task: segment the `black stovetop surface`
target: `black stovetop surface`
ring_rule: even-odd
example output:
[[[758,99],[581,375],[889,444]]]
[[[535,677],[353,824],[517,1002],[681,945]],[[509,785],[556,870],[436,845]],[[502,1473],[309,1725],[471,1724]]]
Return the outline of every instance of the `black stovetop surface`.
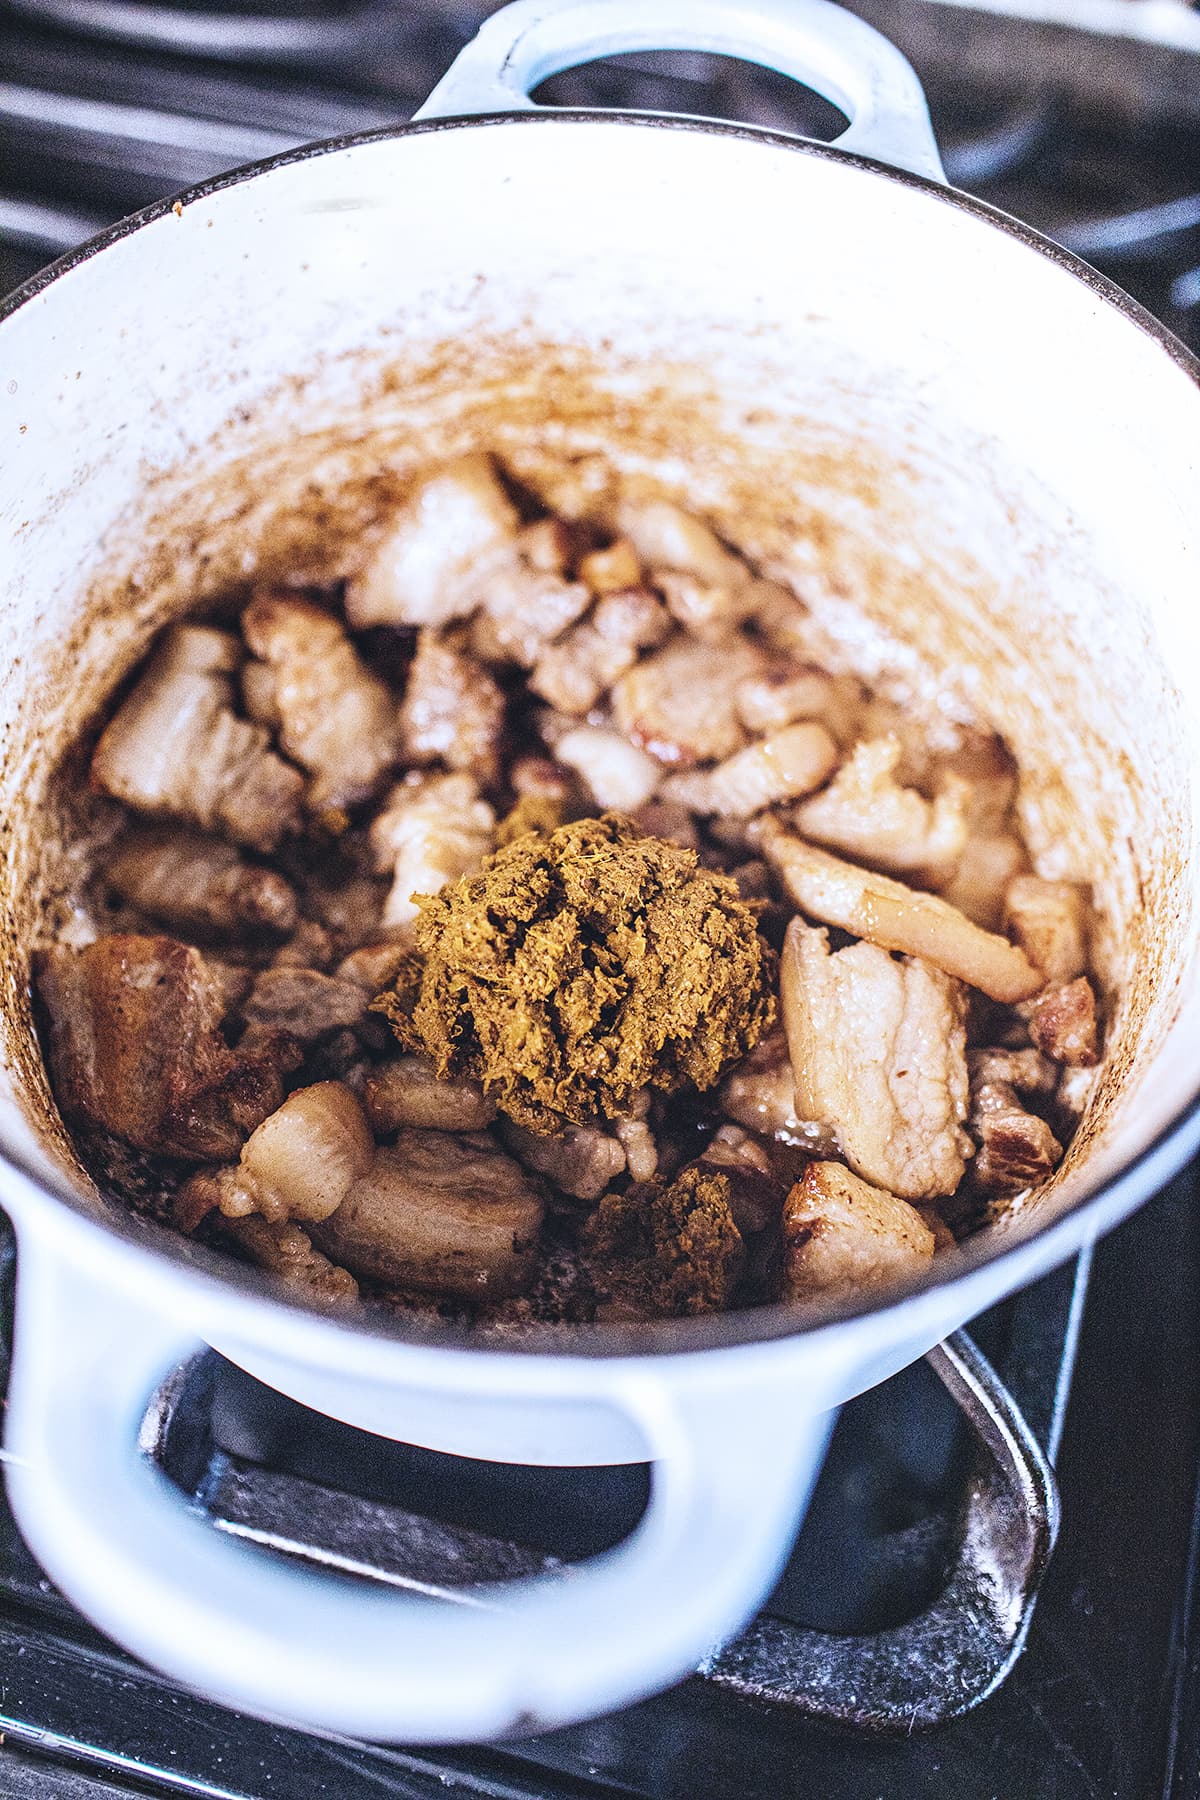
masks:
[[[375,1800],[375,1796],[695,1800],[1194,1800],[1200,1795],[1200,1622],[1193,1618],[1200,1488],[1200,1164],[1096,1250],[1057,1464],[1064,1519],[1024,1652],[998,1693],[938,1730],[884,1738],[848,1733],[698,1677],[651,1701],[584,1726],[490,1748],[410,1752],[315,1739],[245,1719],[179,1691],[105,1643],[49,1588],[0,1505],[0,1800],[98,1800],[102,1796],[190,1794],[221,1800]],[[489,5],[270,0],[255,11],[268,48],[234,63],[165,42],[136,48],[83,35],[95,0],[1,0],[0,291],[107,219],[228,164],[298,140],[406,116]],[[933,84],[933,112],[952,176],[1091,257],[1200,349],[1200,127],[1083,115],[1043,77],[980,93],[941,69]],[[935,1597],[950,1560],[967,1466],[964,1425],[929,1369],[921,1365],[846,1409],[810,1515],[768,1616],[826,1632],[867,1634],[920,1612]],[[456,1521],[569,1559],[615,1540],[636,1521],[646,1490],[643,1470],[471,1475],[426,1452],[380,1451],[353,1433],[319,1423],[223,1367],[212,1369],[215,1459],[439,1516],[448,1490],[458,1494]],[[829,119],[784,83],[694,59],[642,59],[559,78],[555,99],[707,111],[820,132]],[[1062,1272],[972,1327],[1045,1444],[1066,1354],[1073,1275]],[[122,27],[195,38],[238,11],[237,0],[165,8],[144,0],[108,0]],[[334,46],[284,60],[270,50],[272,21],[300,19]],[[0,1237],[0,1278],[12,1282]]]

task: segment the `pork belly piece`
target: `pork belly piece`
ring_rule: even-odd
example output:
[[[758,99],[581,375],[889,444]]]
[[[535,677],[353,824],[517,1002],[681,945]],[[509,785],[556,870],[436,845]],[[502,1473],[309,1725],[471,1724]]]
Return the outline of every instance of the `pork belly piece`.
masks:
[[[703,1172],[721,1173],[728,1180],[727,1199],[735,1224],[744,1239],[778,1225],[786,1182],[781,1180],[763,1145],[740,1126],[725,1123],[717,1131],[693,1166]]]
[[[362,988],[372,997],[393,984],[405,959],[407,953],[402,945],[392,942],[364,945],[348,954],[338,965],[335,972],[339,979],[353,983]]]
[[[979,1148],[973,1162],[973,1185],[984,1194],[1007,1198],[1044,1181],[1062,1158],[1062,1148],[1045,1120],[1023,1108],[1013,1085],[1002,1079],[980,1079],[978,1073],[971,1090],[970,1130]]]
[[[307,803],[314,812],[352,807],[371,797],[399,756],[401,743],[397,700],[386,683],[363,663],[339,620],[323,609],[282,589],[258,593],[242,614],[242,632],[254,656],[271,671],[281,748],[312,775]]]
[[[633,1098],[625,1115],[613,1121],[614,1134],[625,1152],[630,1177],[635,1182],[650,1181],[657,1173],[659,1157],[657,1144],[649,1123],[651,1096],[650,1089],[643,1089]]]
[[[404,1055],[378,1064],[367,1077],[363,1099],[373,1132],[382,1137],[404,1127],[451,1132],[482,1130],[496,1118],[496,1104],[485,1096],[480,1082],[464,1076],[437,1077],[429,1060],[421,1055]]]
[[[634,822],[642,832],[693,850],[699,850],[701,846],[700,835],[695,821],[688,809],[674,802],[669,803],[659,799],[651,799],[632,813]]]
[[[735,691],[735,704],[742,723],[751,735],[772,732],[801,719],[823,719],[827,713],[836,715],[840,708],[845,684],[842,679],[810,664],[773,662],[765,669],[738,682]]]
[[[619,538],[609,546],[589,552],[580,558],[577,571],[578,576],[594,594],[601,596],[641,587],[643,577],[640,561],[632,545],[627,539]]]
[[[878,946],[861,941],[831,955],[826,932],[794,919],[787,929],[781,967],[781,996],[795,1086],[796,1113],[832,1131],[852,1170],[903,1199],[922,1199],[952,1194],[961,1180],[972,1144],[962,1127],[968,1111],[968,1075],[965,1051],[965,999],[959,984],[918,958],[894,959]]]
[[[334,959],[336,952],[332,933],[319,921],[306,918],[300,920],[294,933],[276,951],[271,960],[272,968],[295,968],[327,971]]]
[[[499,1128],[503,1143],[525,1167],[545,1177],[564,1193],[581,1200],[595,1201],[608,1189],[614,1179],[626,1170],[626,1152],[616,1135],[593,1126],[568,1126],[549,1135],[535,1134],[509,1120],[503,1120]]]
[[[900,741],[891,735],[858,743],[826,789],[795,808],[794,822],[805,837],[841,850],[877,869],[918,873],[929,886],[939,886],[952,876],[967,841],[966,807],[970,788],[958,777],[949,777],[932,802],[915,789],[901,786],[895,775],[901,755]]]
[[[256,1214],[244,1218],[224,1220],[221,1234],[239,1247],[254,1263],[276,1275],[288,1286],[316,1304],[335,1308],[352,1305],[358,1299],[358,1284],[348,1270],[336,1266],[314,1247],[308,1234],[296,1225],[288,1223],[272,1226]]]
[[[748,739],[738,713],[735,695],[738,683],[768,667],[767,653],[745,638],[734,638],[717,648],[680,635],[641,660],[615,683],[612,692],[615,722],[632,741],[663,764],[688,767],[699,761],[722,760],[742,748]]]
[[[530,674],[529,687],[561,712],[580,716],[590,711],[618,678],[634,665],[641,650],[659,645],[666,635],[670,623],[660,601],[645,588],[630,588],[602,596],[584,619],[542,650]]]
[[[291,886],[277,871],[251,863],[224,840],[181,829],[150,827],[132,831],[121,839],[105,871],[109,886],[126,902],[165,923],[206,935],[288,935],[296,929],[298,917],[296,896]]]
[[[940,897],[912,889],[896,880],[838,859],[787,832],[769,815],[756,826],[758,847],[780,874],[792,898],[805,913],[825,923],[839,927],[885,949],[907,952],[980,989],[992,999],[1011,1004],[1030,997],[1044,985],[1044,976],[1032,966],[1021,949],[1004,938],[982,930]]]
[[[98,1127],[144,1150],[175,1157],[225,1161],[235,1158],[246,1136],[281,1103],[282,1089],[273,1043],[254,1053],[231,1050],[219,1028],[227,1004],[221,981],[209,971],[199,951],[168,937],[113,933],[78,951],[55,945],[39,957],[38,986],[48,1019],[49,1060],[57,1102],[68,1121]]]
[[[968,1067],[973,1092],[982,1085],[1004,1082],[1023,1094],[1047,1098],[1055,1093],[1061,1071],[1037,1049],[1032,1047],[1012,1048],[988,1046],[968,1051]]]
[[[481,608],[472,626],[471,641],[474,652],[488,662],[514,663],[527,670],[535,664],[545,648],[580,617],[591,604],[591,593],[584,583],[566,580],[561,574],[542,568],[520,553],[522,546],[518,543],[514,556],[490,570],[480,585]]]
[[[516,758],[508,772],[509,782],[518,800],[524,798],[542,799],[564,805],[570,797],[573,783],[570,776],[551,757],[529,753]]]
[[[347,586],[345,608],[351,626],[358,629],[373,625],[442,626],[473,611],[479,602],[481,577],[513,552],[519,518],[497,479],[489,458],[477,454],[441,467],[416,480],[359,574]]]
[[[725,548],[710,527],[672,502],[664,499],[641,500],[626,498],[617,505],[617,521],[619,530],[646,568],[684,572],[713,587],[739,588],[754,579],[752,570],[741,559]]]
[[[820,723],[805,721],[784,727],[740,751],[710,769],[681,771],[667,777],[661,788],[663,798],[683,805],[701,814],[745,819],[764,808],[809,793],[827,779],[839,760],[838,746]]]
[[[917,1274],[932,1260],[936,1237],[917,1210],[902,1199],[863,1180],[837,1162],[813,1162],[787,1196],[783,1210],[783,1296],[793,1302],[821,1295],[851,1296]]]
[[[336,950],[344,954],[354,948],[373,943],[380,937],[387,890],[386,884],[374,876],[364,873],[354,873],[328,880],[310,878],[305,881],[305,906],[328,933]]]
[[[1098,1030],[1095,993],[1087,977],[1081,976],[1072,981],[1048,988],[1028,1003],[1028,1027],[1033,1044],[1054,1062],[1079,1067],[1091,1067],[1098,1061]]]
[[[267,969],[256,976],[250,993],[239,1010],[248,1026],[259,1032],[285,1032],[302,1044],[312,1043],[336,1030],[359,1025],[365,1017],[370,995],[359,983],[310,968],[287,965]]]
[[[1076,1123],[1081,1119],[1095,1091],[1100,1071],[1095,1067],[1065,1065],[1056,1071],[1059,1077],[1055,1097],[1059,1112]]]
[[[405,759],[412,764],[425,764],[441,760],[450,770],[471,772],[482,786],[492,785],[498,777],[499,751],[505,723],[505,699],[493,676],[477,659],[428,628],[420,633],[400,715]]]
[[[788,1144],[830,1150],[836,1146],[830,1132],[815,1122],[801,1119],[796,1112],[796,1083],[783,1030],[770,1033],[723,1081],[718,1094],[722,1111],[746,1130],[779,1139]]]
[[[259,1214],[270,1226],[296,1221],[304,1225],[326,1219],[339,1205],[355,1181],[370,1170],[376,1149],[361,1105],[349,1088],[337,1081],[324,1081],[294,1092],[254,1132],[243,1147],[237,1164],[220,1170],[199,1172],[178,1191],[177,1212],[194,1216],[207,1200],[227,1219]]]
[[[630,743],[618,733],[599,726],[579,725],[559,738],[555,750],[558,761],[574,770],[582,779],[595,805],[601,809],[615,808],[626,813],[636,812],[654,795],[661,777],[661,768],[654,758]]]
[[[305,778],[271,751],[268,731],[235,716],[233,672],[240,663],[240,646],[229,634],[205,627],[177,626],[164,634],[135,686],[102,733],[92,759],[93,783],[139,812],[182,819],[268,853],[299,824]]]
[[[1024,844],[1011,832],[1003,831],[992,835],[980,835],[973,832],[968,836],[953,876],[940,889],[943,899],[988,932],[998,932],[1003,924],[1007,891],[1014,877],[1028,868],[1028,859]]]
[[[928,778],[932,784],[950,774],[964,781],[970,788],[969,819],[971,831],[984,836],[1002,834],[1009,826],[1017,788],[1017,765],[1011,753],[997,734],[981,727],[963,726],[958,728],[956,745],[933,758]]]
[[[1005,928],[1025,952],[1031,963],[1042,971],[1048,983],[1059,987],[1082,975],[1087,968],[1090,931],[1090,904],[1085,888],[1063,881],[1048,881],[1031,874],[1021,874],[1009,883],[1005,898]]]
[[[251,658],[242,668],[240,677],[243,706],[249,718],[274,733],[278,731],[282,721],[277,696],[275,672],[268,663]]]
[[[537,1244],[544,1211],[539,1186],[485,1134],[457,1137],[441,1132],[402,1130],[394,1147],[378,1149],[372,1170],[356,1182],[335,1212],[312,1232],[324,1253],[359,1276],[391,1287],[484,1300],[519,1294],[527,1289],[535,1273]]]
[[[758,584],[749,578],[745,569],[737,582],[709,582],[692,573],[661,568],[653,573],[654,583],[662,594],[670,616],[692,636],[716,646],[728,641],[741,624],[754,615],[759,603]]]
[[[370,841],[380,871],[391,869],[394,881],[384,909],[383,925],[404,937],[410,933],[418,911],[413,896],[436,893],[447,884],[474,870],[493,846],[496,819],[492,808],[480,798],[476,781],[463,771],[444,775],[409,776],[396,786],[371,828]]]

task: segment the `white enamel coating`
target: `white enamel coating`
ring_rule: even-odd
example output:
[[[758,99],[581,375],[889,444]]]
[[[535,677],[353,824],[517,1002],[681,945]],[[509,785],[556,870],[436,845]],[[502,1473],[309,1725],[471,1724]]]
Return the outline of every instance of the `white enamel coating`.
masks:
[[[1200,1018],[1196,966],[1200,826],[1199,393],[1191,370],[1101,292],[978,209],[845,156],[731,130],[537,114],[426,127],[280,163],[156,217],[59,275],[0,323],[0,506],[7,545],[0,619],[0,817],[6,821],[0,902],[18,922],[39,877],[29,833],[50,756],[106,668],[126,667],[157,622],[213,568],[225,580],[249,572],[258,539],[221,473],[244,457],[272,506],[350,476],[357,452],[316,460],[314,430],[401,471],[488,431],[519,468],[537,440],[582,457],[602,443],[624,472],[676,484],[734,539],[794,580],[823,626],[861,668],[935,669],[1003,722],[1030,773],[1025,820],[1043,868],[1093,879],[1115,926],[1106,961],[1122,988],[1109,1110],[1052,1195],[945,1257],[925,1288],[856,1317],[821,1323],[769,1311],[614,1350],[583,1333],[572,1353],[510,1353],[395,1337],[311,1314],[170,1235],[113,1218],[84,1194],[48,1135],[22,1067],[19,995],[0,1019],[7,1060],[0,1100],[0,1192],[20,1238],[16,1338],[6,1435],[10,1500],[51,1577],[104,1629],[158,1666],[236,1705],[316,1727],[408,1741],[487,1736],[523,1722],[558,1723],[628,1700],[681,1674],[750,1612],[770,1583],[819,1463],[831,1409],[1123,1217],[1195,1150]],[[568,1464],[655,1458],[652,1510],[631,1542],[587,1569],[449,1610],[415,1594],[365,1592],[206,1533],[136,1454],[135,1424],[159,1378],[203,1341],[307,1404],[384,1434],[474,1456]],[[554,414],[550,370],[586,364],[595,398],[574,418]],[[117,611],[93,618],[89,573],[110,564],[130,573]],[[757,56],[786,12],[745,7]],[[698,426],[659,442],[654,428],[674,405]],[[592,4],[586,29],[562,29],[574,56],[598,44]],[[1037,770],[1058,767],[1085,804],[1073,808]],[[525,370],[487,414],[481,397],[508,368]],[[522,88],[560,52],[540,49],[515,77]],[[436,362],[447,340],[470,346],[469,365]],[[663,42],[643,8],[637,43]]]
[[[944,175],[923,92],[910,64],[892,44],[862,20],[826,0],[659,0],[579,0],[569,7],[540,0],[516,0],[489,19],[415,115],[417,120],[533,109],[530,92],[555,73],[601,57],[641,50],[689,50],[734,56],[762,63],[809,85],[844,111],[850,121],[837,146],[939,181]]]

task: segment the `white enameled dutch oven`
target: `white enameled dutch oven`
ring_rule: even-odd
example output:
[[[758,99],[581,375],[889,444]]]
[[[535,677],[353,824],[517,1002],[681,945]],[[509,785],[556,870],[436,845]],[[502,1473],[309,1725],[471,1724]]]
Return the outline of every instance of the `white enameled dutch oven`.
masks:
[[[478,1738],[597,1713],[676,1679],[746,1618],[771,1583],[819,1466],[833,1408],[1114,1224],[1159,1187],[1200,1141],[1197,910],[1200,885],[1200,388],[1189,356],[1118,291],[1022,226],[945,187],[922,96],[903,58],[862,23],[821,0],[524,0],[492,18],[410,127],[312,148],[224,178],[114,228],[17,294],[0,326],[4,538],[0,660],[4,1080],[0,1196],[20,1239],[16,1335],[6,1431],[9,1495],[22,1530],[50,1576],[104,1630],[161,1669],[234,1706],[328,1730],[407,1740]],[[260,570],[336,574],[413,466],[472,444],[491,445],[559,507],[586,509],[616,476],[678,494],[801,594],[840,656],[869,675],[927,686],[1003,728],[1021,761],[1023,820],[1043,873],[1093,881],[1104,921],[1100,954],[1110,1016],[1105,1077],[1051,1191],[993,1224],[910,1289],[820,1316],[780,1308],[501,1349],[314,1315],[259,1276],[104,1203],[81,1174],[49,1101],[30,1021],[28,949],[45,920],[61,920],[73,867],[61,844],[79,781],[63,755],[167,616]],[[138,1429],[155,1385],[202,1341],[309,1406],[378,1433],[480,1458],[572,1465],[652,1459],[653,1498],[632,1538],[571,1574],[498,1588],[469,1608],[291,1566],[210,1531],[139,1450]],[[605,53],[657,47],[730,52],[786,71],[836,101],[852,122],[834,147],[702,120],[544,110],[526,97],[551,72]]]

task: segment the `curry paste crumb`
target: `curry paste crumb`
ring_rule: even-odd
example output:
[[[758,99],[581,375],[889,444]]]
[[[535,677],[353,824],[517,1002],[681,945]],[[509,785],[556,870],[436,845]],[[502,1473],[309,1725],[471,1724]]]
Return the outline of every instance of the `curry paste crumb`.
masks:
[[[606,1310],[620,1309],[644,1316],[680,1316],[724,1309],[729,1303],[744,1262],[743,1242],[730,1210],[728,1176],[686,1167],[669,1186],[661,1180],[632,1185],[623,1193],[609,1192],[583,1230],[583,1247],[599,1271],[607,1299]]]

